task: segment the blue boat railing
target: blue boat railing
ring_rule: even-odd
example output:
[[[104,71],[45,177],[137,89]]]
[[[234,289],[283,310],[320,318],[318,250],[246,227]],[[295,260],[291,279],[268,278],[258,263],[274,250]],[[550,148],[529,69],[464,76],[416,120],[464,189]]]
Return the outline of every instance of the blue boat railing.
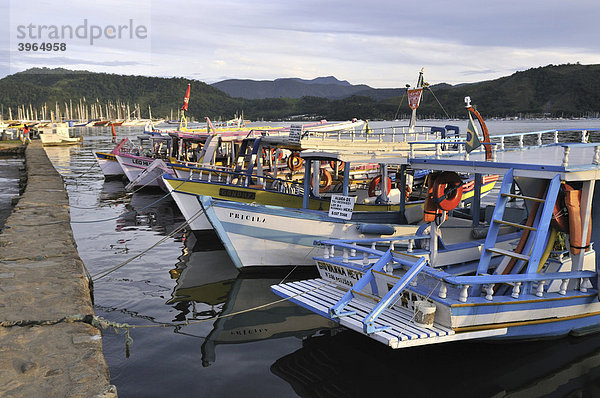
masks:
[[[416,126],[412,129],[407,126],[391,126],[376,128],[372,128],[364,125],[356,128],[348,128],[331,131],[305,130],[301,136],[301,140],[310,138],[324,140],[331,140],[348,142],[377,143],[395,143],[408,142],[418,140],[436,140],[443,139],[451,135],[459,137],[459,128],[456,126],[447,125],[443,127],[426,125],[420,126]]]
[[[497,152],[518,149],[523,149],[531,147],[538,147],[554,145],[562,145],[565,149],[566,166],[568,163],[569,144],[577,143],[595,147],[594,164],[598,164],[598,158],[600,150],[600,143],[589,143],[591,132],[598,132],[600,129],[558,129],[556,130],[549,130],[492,135],[489,137],[492,142],[488,143],[481,142],[482,146],[479,150],[483,150],[484,146],[488,145],[492,145],[492,160],[495,161]],[[447,139],[409,141],[409,155],[412,159],[417,156],[433,156],[437,159],[447,155],[464,154],[464,159],[468,161],[469,155],[466,151],[467,142],[456,136],[453,138]],[[528,138],[530,142],[528,146],[524,143]],[[574,141],[576,136],[579,136],[578,141]],[[452,152],[447,151],[451,148]]]
[[[483,292],[483,298],[493,302],[496,289],[502,285],[508,287],[508,295],[499,295],[503,301],[508,297],[514,299],[529,299],[533,296],[541,298],[550,295],[566,296],[569,291],[573,294],[586,293],[593,288],[592,280],[598,279],[598,273],[594,271],[541,272],[526,274],[454,275],[442,270],[424,264],[418,273],[425,278],[421,289],[423,294],[435,294],[441,299],[446,299],[450,289],[454,289],[457,301],[465,303],[470,297],[480,300],[482,296],[479,292]],[[405,241],[410,242],[421,239],[430,239],[428,235],[415,235],[402,237],[350,240],[329,240],[315,241],[315,245],[323,246],[324,255],[313,257],[320,267],[330,264],[345,267],[360,273],[370,274],[375,264],[384,272],[391,274],[394,270],[403,269],[409,272],[416,264],[426,260],[423,250],[414,255],[408,251],[400,252],[394,250],[394,243]],[[389,245],[387,251],[378,250],[374,247],[379,244]],[[558,288],[553,292],[547,292],[548,287],[556,281]],[[420,284],[412,280],[411,286],[418,289]],[[341,256],[335,256],[335,249],[343,251]],[[359,292],[361,287],[355,285],[351,290]],[[338,317],[340,312],[338,308],[331,314]],[[431,291],[431,285],[436,286],[436,291]],[[469,291],[478,293],[469,295]],[[471,289],[479,286],[481,289]]]
[[[284,193],[302,196],[303,190],[303,184],[298,182],[264,175],[250,174],[240,171],[236,172],[227,167],[211,166],[210,168],[185,166],[190,172],[187,180],[221,183],[234,186],[239,186],[249,188],[256,188],[259,186],[264,190]],[[183,165],[175,164],[171,166],[180,167]]]

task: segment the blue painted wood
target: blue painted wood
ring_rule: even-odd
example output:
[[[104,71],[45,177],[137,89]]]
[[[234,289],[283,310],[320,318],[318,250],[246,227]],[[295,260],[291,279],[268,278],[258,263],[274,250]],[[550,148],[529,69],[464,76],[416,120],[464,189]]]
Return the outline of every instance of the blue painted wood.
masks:
[[[310,178],[311,174],[312,162],[310,159],[305,159],[304,167],[305,167],[303,186],[303,209],[309,209],[309,202],[311,190],[311,183]]]
[[[236,172],[240,172],[242,167],[243,167],[243,161],[240,164],[239,160],[241,156],[243,160],[243,158],[247,152],[248,142],[250,142],[246,139],[242,141],[237,157],[238,157],[234,171]]]
[[[556,175],[551,181],[547,191],[546,197],[538,224],[534,243],[528,264],[526,273],[530,274],[537,273],[538,266],[547,244],[550,230],[550,224],[553,211],[560,187],[561,183],[559,175]]]
[[[389,326],[377,327],[375,326],[375,322],[382,312],[389,307],[404,290],[409,283],[420,273],[427,263],[425,258],[421,257],[379,302],[363,320],[363,329],[365,333],[370,334],[389,328]]]
[[[245,171],[248,176],[252,175],[255,163],[257,163],[258,155],[259,157],[259,152],[261,145],[261,137],[254,139],[254,141],[252,147],[252,151],[250,154],[250,159],[247,166],[246,171]]]
[[[500,225],[493,220],[502,220],[503,218],[505,208],[509,198],[501,194],[509,194],[513,183],[513,169],[509,169],[505,174],[503,178],[503,182],[500,191],[490,224],[490,225],[484,246],[484,252],[481,258],[477,271],[477,275],[487,274],[489,269],[490,261],[493,253],[486,249],[495,247],[497,239]],[[474,295],[478,295],[478,291],[474,291]],[[478,290],[475,287],[474,290]]]
[[[381,271],[390,260],[392,259],[391,250],[387,250],[380,258],[354,285],[335,305],[330,308],[330,315],[333,317],[337,317],[349,314],[351,312],[344,312],[344,307],[351,301],[354,296],[354,291],[360,292],[362,290],[369,284],[374,277],[371,271]]]
[[[513,274],[491,275],[463,276],[447,276],[443,277],[443,280],[454,285],[464,285],[500,283],[522,282],[545,281],[584,278],[593,278],[597,276],[597,273],[593,271],[573,271],[571,272],[537,273],[527,274]]]

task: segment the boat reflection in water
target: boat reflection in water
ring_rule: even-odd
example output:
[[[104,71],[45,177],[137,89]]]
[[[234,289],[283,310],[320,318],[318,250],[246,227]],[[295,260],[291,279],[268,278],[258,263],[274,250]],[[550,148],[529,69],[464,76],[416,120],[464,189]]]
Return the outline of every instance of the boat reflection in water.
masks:
[[[117,221],[116,228],[117,232],[128,230],[150,229],[160,235],[168,235],[185,222],[185,220],[170,197],[165,197],[165,192],[156,191],[152,192],[136,192],[130,195],[130,199],[124,203],[124,211]],[[116,203],[120,203],[127,194],[120,196],[119,190],[112,192],[103,190],[102,194],[113,199]],[[111,183],[120,184],[122,190],[122,183],[119,181],[107,181],[104,187]],[[176,240],[180,240],[183,233],[181,232],[176,235]]]
[[[600,397],[600,335],[530,342],[507,343],[462,342],[410,348],[396,351],[349,330],[334,335],[330,334],[310,337],[304,340],[302,348],[277,360],[270,368],[273,373],[289,383],[298,395],[303,397],[366,396],[384,396],[385,393],[409,397],[549,397]]]
[[[185,253],[185,249],[181,260],[171,272],[172,277],[178,279],[171,298],[167,303],[172,305],[180,312],[174,317],[175,322],[190,321],[191,325],[180,328],[175,332],[205,338],[201,348],[203,366],[208,366],[216,361],[216,346],[226,344],[240,344],[263,340],[295,336],[300,339],[315,334],[321,330],[336,327],[335,323],[308,311],[286,300],[272,305],[264,306],[280,299],[271,292],[269,286],[282,280],[286,275],[252,275],[240,274],[235,267],[225,250],[219,250]],[[192,322],[206,319],[206,327],[202,328]],[[193,247],[195,242],[186,242],[186,247]],[[250,311],[245,310],[261,307]],[[198,334],[197,329],[203,330]]]

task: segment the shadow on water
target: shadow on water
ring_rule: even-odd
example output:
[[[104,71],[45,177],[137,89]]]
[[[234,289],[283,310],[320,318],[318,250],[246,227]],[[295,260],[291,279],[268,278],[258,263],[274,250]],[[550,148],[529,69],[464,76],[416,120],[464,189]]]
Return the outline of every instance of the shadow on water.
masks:
[[[349,331],[344,331],[338,334],[314,336],[304,340],[302,348],[277,360],[271,367],[272,372],[289,383],[298,395],[304,397],[350,397],[388,395],[416,397],[600,397],[600,335],[584,337],[572,337],[555,340],[512,343],[458,342],[399,350],[392,350],[359,334]]]
[[[191,322],[208,319],[212,325],[211,331],[202,337],[201,358],[203,366],[208,366],[217,361],[216,350],[217,345],[250,343],[256,341],[289,337],[303,338],[312,335],[320,330],[335,327],[334,323],[287,301],[282,301],[270,291],[270,286],[281,282],[286,275],[240,274],[224,250],[190,252],[182,256],[182,260],[170,273],[177,280],[171,298],[166,302],[179,311],[173,320]],[[177,333],[192,335],[183,328],[176,328]]]

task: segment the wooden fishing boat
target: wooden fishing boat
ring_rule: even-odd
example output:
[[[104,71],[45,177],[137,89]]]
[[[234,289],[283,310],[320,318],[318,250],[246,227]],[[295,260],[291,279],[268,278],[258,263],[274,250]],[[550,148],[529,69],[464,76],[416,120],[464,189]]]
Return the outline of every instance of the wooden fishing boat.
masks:
[[[44,146],[71,145],[80,144],[84,138],[80,136],[78,137],[70,137],[70,129],[68,123],[52,123],[47,126],[38,128],[39,134],[41,141]]]
[[[411,167],[432,169],[442,173],[457,172],[503,174],[503,181],[484,240],[450,243],[443,229],[446,211],[437,204],[433,210],[439,215],[428,225],[429,233],[400,235],[376,239],[325,239],[315,242],[315,249],[323,254],[314,257],[321,278],[271,286],[275,293],[340,324],[394,348],[400,348],[471,339],[516,339],[553,338],[569,334],[586,334],[600,330],[600,304],[598,294],[598,261],[592,244],[600,238],[600,210],[593,205],[600,193],[596,180],[600,179],[600,143],[586,143],[590,130],[575,131],[583,138],[578,142],[560,142],[560,135],[575,132],[556,130],[519,135],[519,144],[510,148],[503,138],[489,145],[491,154],[476,153],[426,158],[416,156],[408,160]],[[506,248],[500,245],[501,228],[516,230],[519,237]],[[519,222],[506,218],[516,201],[528,212]],[[554,251],[557,229],[565,232],[566,248]],[[529,147],[523,146],[524,138],[536,138]],[[469,255],[464,252],[468,247],[477,249]]]

